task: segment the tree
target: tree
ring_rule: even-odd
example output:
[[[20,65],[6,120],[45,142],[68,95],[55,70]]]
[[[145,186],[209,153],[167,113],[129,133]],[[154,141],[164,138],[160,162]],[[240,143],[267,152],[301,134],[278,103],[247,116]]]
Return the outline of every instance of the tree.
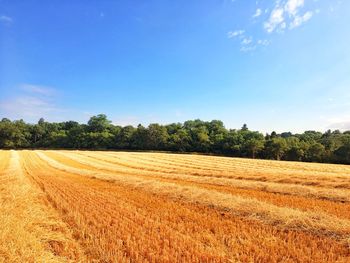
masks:
[[[286,160],[297,161],[301,161],[304,157],[306,147],[307,149],[305,142],[301,142],[298,137],[294,136],[287,136],[289,137],[285,137],[285,138],[287,145],[287,149],[285,154],[285,158]]]
[[[288,138],[294,135],[290,132],[283,132],[282,134],[281,132],[281,137],[284,138]]]
[[[50,133],[50,146],[56,148],[67,148],[68,144],[68,138],[67,134],[65,130],[61,130],[57,132],[55,131]]]
[[[306,157],[308,161],[315,162],[321,162],[323,159],[325,152],[325,147],[321,144],[316,142],[310,145],[306,152]]]
[[[248,129],[247,124],[243,124],[242,129],[241,127],[241,131],[248,131]]]
[[[0,123],[0,148],[19,148],[28,147],[29,145],[30,133],[27,126],[26,125],[23,121],[23,120],[11,122],[11,121],[5,118],[4,117]]]
[[[164,127],[167,129],[167,133],[170,135],[175,134],[178,130],[183,129],[183,127],[181,123],[171,123],[173,124],[169,124]]]
[[[111,123],[111,121],[106,118],[108,117],[104,114],[99,114],[96,116],[91,117],[89,121],[88,122],[89,131],[94,132],[102,132],[109,128]]]
[[[207,126],[208,128],[210,145],[210,151],[217,153],[221,153],[223,150],[225,139],[228,133],[227,129],[224,126],[223,122],[218,120],[214,120],[210,122],[209,122]]]
[[[165,127],[158,124],[151,124],[148,126],[147,141],[147,146],[151,149],[155,150],[160,149],[165,149],[169,136]]]
[[[276,138],[277,137],[277,133],[274,131],[273,131],[270,136],[270,139]]]
[[[45,123],[45,122],[44,118],[40,118],[38,122],[38,126],[39,125],[43,126]]]
[[[350,164],[350,142],[348,142],[340,147],[335,151],[335,155],[337,158],[337,162],[343,163],[346,164]]]
[[[243,133],[233,129],[234,130],[230,130],[224,140],[223,147],[223,152],[234,156],[241,156],[242,154],[243,145],[244,141]]]
[[[88,147],[88,143],[86,137],[87,139],[86,133],[87,127],[86,129],[85,125],[78,125],[76,126],[71,126],[69,130],[67,132],[67,147],[69,148],[73,148],[77,149],[86,148]]]
[[[117,136],[115,145],[120,149],[126,149],[131,148],[133,136],[136,131],[136,130],[133,126],[129,125],[124,127],[123,127]]]
[[[190,143],[191,139],[190,135],[188,134],[187,130],[183,129],[179,129],[173,134],[169,135],[168,146],[170,150],[180,151],[182,152],[186,151],[190,151],[191,149]]]
[[[247,153],[249,153],[252,158],[255,159],[257,153],[263,149],[264,147],[264,140],[256,138],[251,138],[245,142],[244,146],[246,149]]]
[[[197,119],[193,121],[186,121],[184,124],[184,129],[187,130],[187,131],[191,138],[190,144],[191,144],[192,151],[206,152],[209,150],[210,146],[210,140],[208,128],[209,124],[198,119]]]
[[[303,149],[297,146],[293,146],[287,150],[286,155],[286,159],[292,161],[301,161],[303,159],[304,155],[305,154]]]
[[[123,127],[113,125],[106,115],[100,114],[90,118],[87,124],[83,124],[73,121],[54,123],[47,122],[42,118],[35,124],[29,124],[21,120],[12,121],[4,117],[0,122],[0,148],[52,148],[91,149],[125,149],[148,150],[192,151],[205,152],[241,157],[280,159],[298,161],[350,163],[350,131],[342,132],[338,130],[333,131],[329,130],[324,133],[313,131],[306,131],[301,134],[294,135],[290,132],[284,132],[280,134],[273,132],[264,137],[261,133],[249,130],[246,124],[239,130],[225,128],[223,122],[219,120],[205,121],[197,120],[190,120],[183,123],[174,123],[164,126],[156,123],[150,124],[147,128],[141,125],[136,128],[130,125]]]
[[[285,139],[280,137],[275,137],[268,141],[267,141],[265,149],[266,149],[267,153],[267,155],[277,160],[281,160],[287,149],[287,144]]]
[[[310,143],[319,141],[322,137],[322,133],[315,131],[305,131],[303,134],[299,135],[298,136],[301,141],[304,141]]]
[[[37,124],[36,124],[31,127],[32,141],[35,146],[38,143],[45,133],[45,131],[43,125]]]
[[[263,135],[258,132],[254,132],[247,130],[240,130],[243,135],[243,141],[242,146],[244,153],[245,156],[249,156],[254,159],[255,159],[256,155],[264,148],[265,140]]]
[[[97,132],[91,132],[85,133],[84,140],[85,145],[87,148],[94,149],[108,149],[112,144],[113,138],[113,134],[106,130],[107,131]]]
[[[131,147],[134,149],[149,149],[148,144],[148,132],[146,128],[142,125],[140,123],[137,127],[136,131],[133,133],[131,141]]]

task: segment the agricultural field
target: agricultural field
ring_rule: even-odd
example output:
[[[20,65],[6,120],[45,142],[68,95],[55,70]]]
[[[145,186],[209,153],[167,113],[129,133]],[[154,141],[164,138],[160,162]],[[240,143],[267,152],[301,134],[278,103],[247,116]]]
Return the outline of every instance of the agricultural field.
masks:
[[[72,151],[13,151],[1,150],[0,158],[0,262],[350,262],[350,166],[339,165],[257,160],[184,154],[124,152]]]

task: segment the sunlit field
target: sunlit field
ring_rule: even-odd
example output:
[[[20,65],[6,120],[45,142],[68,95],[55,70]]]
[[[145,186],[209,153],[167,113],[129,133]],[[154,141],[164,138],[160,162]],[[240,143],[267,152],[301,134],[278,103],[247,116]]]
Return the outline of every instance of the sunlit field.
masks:
[[[1,150],[0,159],[0,262],[246,262],[350,262],[350,166],[340,165],[258,160],[183,154],[126,152],[70,151],[9,151]]]

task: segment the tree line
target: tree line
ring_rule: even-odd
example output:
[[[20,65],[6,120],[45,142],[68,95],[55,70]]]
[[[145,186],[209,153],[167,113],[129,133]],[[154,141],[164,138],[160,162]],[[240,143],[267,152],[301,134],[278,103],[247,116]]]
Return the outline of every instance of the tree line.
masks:
[[[162,125],[155,123],[145,127],[141,125],[134,127],[130,125],[124,127],[112,124],[104,113],[90,118],[87,124],[83,124],[73,121],[54,123],[47,122],[42,118],[35,124],[30,124],[20,120],[12,121],[4,117],[0,122],[0,148],[7,149],[40,148],[71,149],[84,149],[147,150],[181,152],[192,152],[209,153],[230,156],[282,160],[335,163],[350,164],[350,131],[342,132],[338,130],[333,131],[329,130],[324,133],[313,131],[306,131],[301,134],[293,134],[289,132],[278,134],[274,132],[264,135],[259,132],[249,130],[245,123],[241,129],[226,129],[222,121],[218,120],[207,121],[195,120],[190,120],[183,123],[174,123],[166,125]]]

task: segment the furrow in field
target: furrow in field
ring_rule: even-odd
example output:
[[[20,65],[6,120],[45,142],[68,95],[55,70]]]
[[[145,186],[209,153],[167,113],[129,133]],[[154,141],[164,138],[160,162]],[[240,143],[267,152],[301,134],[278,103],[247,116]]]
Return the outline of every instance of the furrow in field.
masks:
[[[41,152],[36,152],[40,158],[54,168],[71,173],[114,181],[127,187],[132,187],[146,191],[155,194],[160,194],[176,200],[177,199],[192,203],[197,203],[203,205],[212,206],[220,210],[226,210],[233,214],[242,216],[282,228],[300,230],[323,235],[329,235],[337,237],[344,240],[349,238],[350,232],[350,221],[345,219],[340,219],[334,216],[323,213],[307,212],[295,209],[284,207],[280,207],[252,198],[244,198],[237,196],[212,190],[200,188],[195,186],[184,186],[174,183],[160,182],[156,180],[142,178],[135,176],[127,176],[120,174],[112,174],[94,172],[87,170],[74,168],[58,162],[51,158]]]
[[[268,202],[278,206],[296,208],[305,211],[311,210],[317,212],[322,211],[336,216],[340,218],[345,218],[350,219],[350,203],[344,203],[327,200],[323,200],[298,196],[282,194],[256,190],[257,189],[244,189],[222,184],[223,185],[213,184],[209,179],[208,183],[202,181],[200,182],[189,179],[184,175],[180,176],[177,178],[166,176],[168,177],[158,177],[154,175],[148,175],[145,177],[159,180],[157,181],[171,182],[175,182],[184,186],[193,185],[204,188],[213,189],[220,192],[224,192],[245,197],[253,197],[259,200]],[[51,152],[45,151],[45,154],[59,162],[75,167],[91,170],[96,172],[115,173],[113,170],[111,171],[107,168],[101,169],[101,167],[97,168],[91,165],[94,161],[89,162],[90,165],[85,165],[66,156],[66,155],[55,152]],[[131,175],[141,175],[138,173],[128,173]],[[127,176],[129,174],[123,173]]]
[[[295,185],[296,184],[308,186],[343,189],[346,190],[350,189],[350,175],[346,177],[337,178],[333,176],[326,175],[318,176],[297,176],[294,174],[284,174],[281,172],[275,170],[273,174],[268,174],[263,170],[242,170],[242,166],[236,167],[235,170],[231,170],[220,169],[216,166],[212,166],[208,168],[201,166],[194,161],[193,160],[192,165],[187,165],[185,166],[180,163],[177,163],[176,157],[167,163],[159,162],[159,158],[155,158],[154,154],[133,155],[130,159],[130,155],[119,154],[119,156],[115,155],[109,155],[101,153],[81,152],[75,152],[78,154],[104,161],[131,168],[153,172],[179,173],[183,173],[191,175],[235,179],[240,180],[242,179],[247,180]]]
[[[180,174],[168,173],[160,171],[154,171],[140,170],[133,168],[121,166],[105,161],[95,159],[91,157],[78,155],[74,153],[69,153],[65,152],[59,154],[66,156],[75,161],[84,165],[96,168],[106,173],[106,171],[120,174],[138,176],[168,179],[186,181],[194,183],[215,185],[216,186],[223,186],[244,189],[255,190],[272,193],[284,194],[304,197],[309,198],[315,198],[323,200],[329,200],[339,202],[350,202],[350,191],[330,188],[320,188],[298,185],[282,185],[277,183],[265,182],[258,182],[246,180],[238,180],[225,178],[221,178],[201,176],[196,176],[184,174]],[[45,152],[46,155],[51,155],[54,159],[55,153]]]
[[[232,176],[237,178],[242,177],[247,178],[252,177],[251,180],[268,181],[272,181],[282,183],[295,183],[318,186],[328,186],[343,188],[350,188],[349,176],[350,172],[346,173],[344,169],[336,173],[334,171],[330,174],[325,172],[320,173],[316,170],[307,173],[301,169],[298,168],[290,169],[281,168],[273,166],[269,166],[264,162],[274,164],[274,161],[250,160],[245,160],[233,158],[229,158],[232,163],[231,168],[227,167],[220,170],[219,176],[226,176],[230,177]],[[192,159],[191,154],[188,157],[189,166],[194,164],[199,165],[200,170],[203,166],[204,167],[200,160],[200,158],[205,158],[208,156],[203,156],[198,159]],[[167,157],[169,160],[169,166],[171,162],[176,167],[178,160],[177,158],[169,159],[171,157]],[[213,164],[209,162],[211,164],[211,168],[215,167],[214,171],[219,169],[220,164]],[[150,161],[159,162],[160,156]],[[265,165],[252,165],[252,164],[261,162]],[[335,170],[340,168],[338,166],[334,166]]]
[[[342,176],[350,174],[350,168],[345,165],[324,164],[316,163],[310,163],[290,162],[270,160],[249,159],[225,157],[200,155],[182,154],[172,154],[150,153],[139,153],[117,152],[110,152],[110,154],[117,155],[121,155],[134,156],[138,158],[144,156],[154,156],[156,161],[160,161],[162,160],[171,162],[175,160],[179,163],[185,163],[193,166],[193,162],[200,165],[210,167],[216,166],[218,168],[222,167],[226,170],[241,168],[249,170],[259,170],[263,169],[267,171],[274,171],[278,169],[282,171],[289,171],[293,173],[297,172],[302,174],[310,172],[311,173],[306,175],[315,175],[319,174],[324,176],[328,174],[332,176],[338,175]]]
[[[310,258],[319,262],[340,261],[345,262],[349,257],[348,250],[344,245],[326,237],[314,236],[305,232],[287,230],[281,231],[270,225],[265,225],[253,220],[241,219],[233,216],[229,213],[220,212],[209,203],[197,204],[188,198],[168,198],[154,185],[150,189],[145,181],[129,182],[124,182],[123,177],[115,184],[93,179],[81,175],[90,175],[56,163],[42,154],[38,153],[41,158],[33,157],[28,165],[29,172],[43,184],[45,191],[56,203],[58,209],[79,235],[77,239],[84,243],[91,259],[98,259],[102,261],[127,262],[131,261],[168,262],[230,262],[234,261],[247,262],[253,261],[268,262],[311,262]],[[171,191],[178,190],[169,184],[159,186],[166,187]],[[37,166],[30,166],[35,162]],[[57,197],[56,192],[61,192]]]
[[[45,205],[45,198],[38,188],[34,187],[26,176],[23,167],[22,160],[17,151],[11,151],[10,157],[7,150],[5,158],[1,158],[1,163],[5,163],[4,159],[9,163],[8,168],[0,169],[0,239],[0,262],[77,262],[84,261],[84,256],[80,248],[73,239],[70,231],[67,227],[60,219],[56,211]]]
[[[0,173],[3,173],[8,168],[10,159],[10,152],[8,151],[0,150]]]
[[[197,257],[200,257],[198,253],[204,258],[213,253],[209,247],[204,250],[192,244],[196,241],[186,235],[186,229],[177,229],[175,223],[163,225],[160,219],[154,220],[150,214],[146,211],[151,204],[147,204],[147,208],[142,208],[138,202],[131,202],[127,199],[120,199],[113,196],[118,195],[121,190],[125,192],[125,189],[116,188],[111,190],[97,191],[96,186],[100,185],[98,181],[94,180],[88,185],[85,184],[88,179],[58,171],[52,171],[52,166],[51,168],[41,162],[40,167],[45,168],[42,175],[38,172],[37,177],[45,176],[44,184],[54,181],[50,186],[46,186],[46,190],[51,194],[58,189],[65,189],[66,197],[59,195],[58,200],[66,200],[68,196],[76,195],[82,198],[81,206],[67,200],[67,204],[62,203],[61,206],[68,206],[76,209],[83,214],[76,217],[80,223],[87,220],[87,227],[98,225],[99,229],[103,232],[102,226],[110,228],[105,234],[112,233],[112,235],[104,236],[99,233],[95,233],[93,237],[91,236],[81,237],[87,239],[85,246],[98,246],[101,250],[95,256],[91,250],[91,256],[101,259],[120,257],[137,257],[132,252],[133,248],[136,252],[142,244],[144,251],[138,251],[141,255],[150,256],[147,251],[154,251],[154,239],[155,237],[150,236],[153,240],[147,240],[147,230],[146,222],[155,224],[155,230],[161,229],[167,240],[170,238],[174,244],[181,243],[191,250],[197,250]],[[125,238],[125,234],[127,239],[137,236],[141,239],[133,240],[129,240],[132,245],[128,244],[128,240],[116,240],[116,248],[108,247],[109,255],[105,255],[102,249],[106,249],[114,238]],[[55,174],[55,177],[45,175],[45,171],[50,171]],[[88,194],[94,196],[88,203],[86,200]],[[110,239],[107,243],[103,238]],[[157,239],[158,244],[163,240]],[[110,187],[107,183],[103,187]],[[159,235],[159,233],[153,233],[153,235]],[[77,232],[87,232],[81,230]],[[118,190],[116,193],[112,190]],[[87,206],[92,209],[86,209]],[[95,240],[88,240],[91,238]],[[166,242],[170,244],[170,241]],[[94,231],[94,229],[89,230]]]

